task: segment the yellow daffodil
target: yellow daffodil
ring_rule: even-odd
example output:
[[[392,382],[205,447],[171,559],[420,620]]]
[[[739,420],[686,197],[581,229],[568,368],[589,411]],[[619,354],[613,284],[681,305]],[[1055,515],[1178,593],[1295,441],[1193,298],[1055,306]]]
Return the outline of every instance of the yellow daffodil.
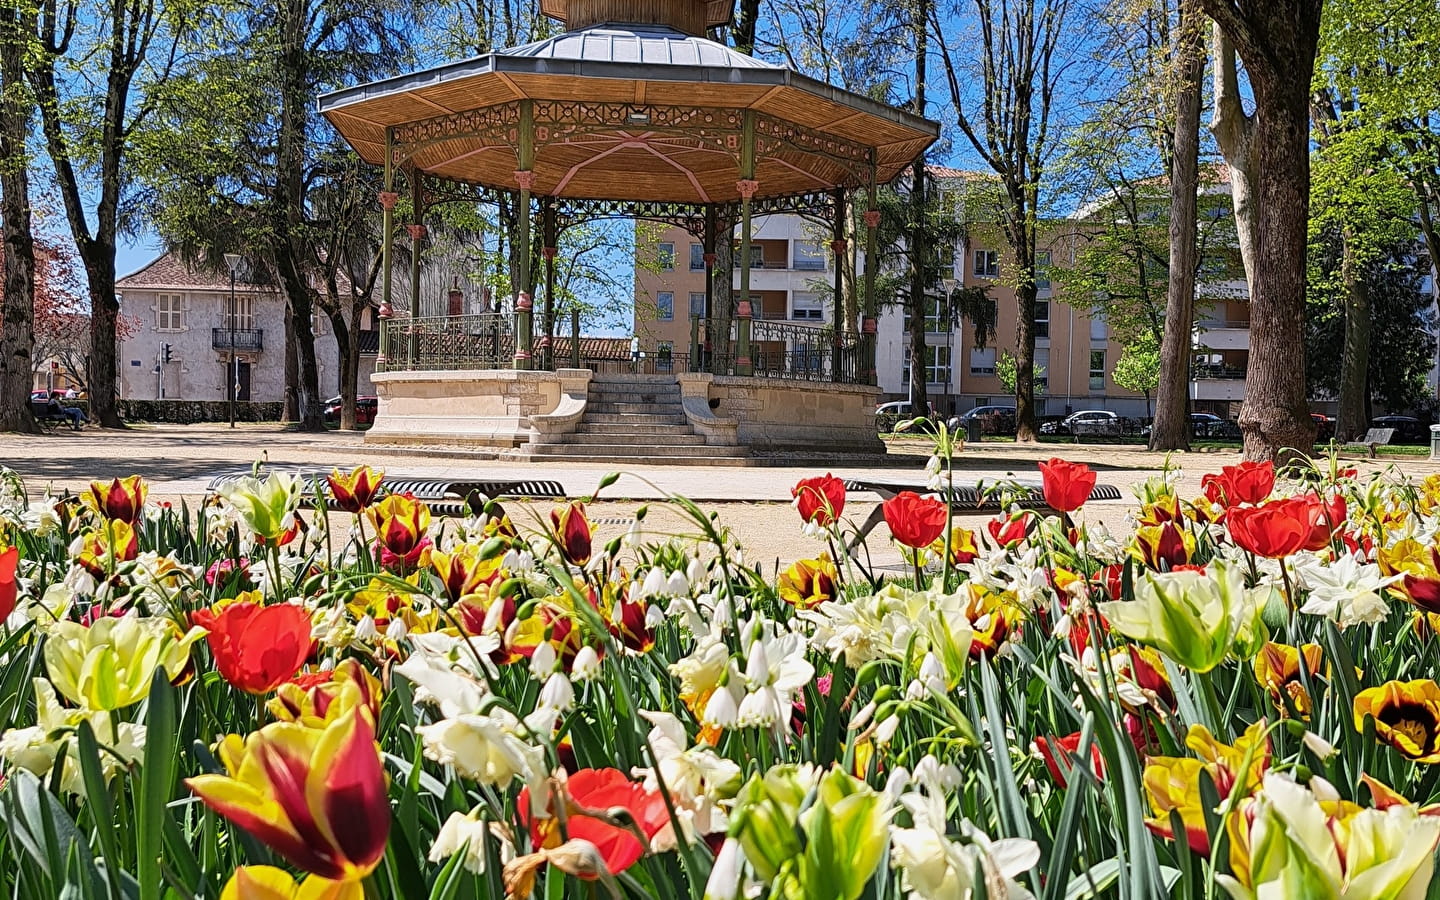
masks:
[[[1406,682],[1394,681],[1361,691],[1354,699],[1354,718],[1357,731],[1363,732],[1365,718],[1374,718],[1376,738],[1391,746],[1408,759],[1426,763],[1440,762],[1440,685],[1428,678]]]
[[[1267,636],[1260,618],[1263,602],[1261,591],[1245,589],[1240,569],[1217,562],[1205,573],[1190,571],[1146,574],[1134,582],[1135,601],[1116,601],[1099,604],[1100,613],[1109,621],[1112,630],[1158,649],[1178,663],[1196,672],[1206,672],[1216,667],[1231,653],[1245,659],[1257,652]]]
[[[142,617],[132,613],[121,617],[102,617],[89,627],[70,621],[57,622],[50,630],[44,649],[47,672],[60,693],[78,705],[95,710],[115,710],[137,703],[148,695],[154,670],[162,667],[170,679],[178,678],[188,662],[190,645],[204,637],[204,629],[193,628],[183,636],[170,620],[156,617]]]
[[[385,853],[391,821],[386,781],[368,710],[356,707],[320,730],[289,722],[275,722],[246,738],[230,734],[220,743],[219,754],[228,774],[202,774],[185,782],[206,805],[263,842],[295,866],[321,877],[345,882],[362,879],[376,867]]]
[[[364,890],[359,881],[335,881],[310,874],[298,882],[286,871],[272,866],[243,866],[236,869],[222,891],[220,900],[363,900]]]

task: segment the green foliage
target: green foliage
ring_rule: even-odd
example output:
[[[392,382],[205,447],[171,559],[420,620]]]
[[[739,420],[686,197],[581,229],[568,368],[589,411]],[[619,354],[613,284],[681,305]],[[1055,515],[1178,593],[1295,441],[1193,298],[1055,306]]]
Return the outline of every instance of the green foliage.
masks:
[[[1018,368],[1016,359],[1009,350],[1003,350],[996,362],[996,376],[1009,395],[1014,395],[1018,382]],[[1042,366],[1035,366],[1033,377],[1037,395],[1044,392],[1046,369]]]
[[[1160,377],[1160,346],[1150,334],[1144,333],[1135,341],[1125,346],[1115,365],[1112,377],[1117,386],[1145,395],[1148,399],[1158,386]]]

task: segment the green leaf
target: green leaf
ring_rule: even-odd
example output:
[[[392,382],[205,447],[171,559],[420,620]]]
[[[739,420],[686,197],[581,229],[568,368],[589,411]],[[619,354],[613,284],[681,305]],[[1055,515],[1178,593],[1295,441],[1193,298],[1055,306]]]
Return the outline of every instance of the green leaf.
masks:
[[[135,831],[137,865],[141,900],[162,900],[164,853],[164,819],[168,814],[166,805],[174,790],[177,775],[178,757],[175,751],[177,719],[175,692],[163,667],[158,667],[154,673],[146,711],[146,739],[141,771],[138,777]]]

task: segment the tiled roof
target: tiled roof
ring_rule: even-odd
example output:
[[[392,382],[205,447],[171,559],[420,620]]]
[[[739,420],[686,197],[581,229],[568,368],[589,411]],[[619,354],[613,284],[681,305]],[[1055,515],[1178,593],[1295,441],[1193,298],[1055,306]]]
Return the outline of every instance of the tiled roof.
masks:
[[[148,288],[202,288],[228,291],[230,284],[229,273],[190,266],[176,255],[166,252],[137,271],[118,279],[117,288],[143,289]],[[236,291],[257,291],[274,292],[276,287],[270,285],[258,285],[237,280]]]
[[[581,360],[598,360],[629,359],[631,343],[629,338],[621,337],[612,338],[594,337],[580,337]],[[570,338],[558,336],[554,340],[552,351],[553,357],[562,362],[570,356]]]

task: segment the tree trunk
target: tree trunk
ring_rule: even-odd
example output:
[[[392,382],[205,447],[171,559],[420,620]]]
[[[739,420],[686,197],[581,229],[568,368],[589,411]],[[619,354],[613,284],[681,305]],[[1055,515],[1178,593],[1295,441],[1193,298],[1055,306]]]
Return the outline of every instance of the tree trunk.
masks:
[[[85,264],[91,299],[90,359],[87,367],[90,416],[105,427],[123,427],[116,404],[117,338],[119,306],[115,293],[115,248],[113,244],[101,248],[82,248],[81,257]]]
[[[1357,440],[1363,436],[1368,426],[1366,400],[1372,325],[1369,290],[1365,275],[1355,263],[1351,230],[1347,227],[1343,236],[1342,280],[1345,293],[1345,326],[1341,365],[1338,414],[1336,419],[1335,438],[1340,441]]]
[[[1250,347],[1245,396],[1240,417],[1247,460],[1272,460],[1294,451],[1309,452],[1316,428],[1307,410],[1303,336],[1305,304],[1309,194],[1310,85],[1317,48],[1322,0],[1240,0],[1204,0],[1206,10],[1223,28],[1245,62],[1255,99],[1253,144],[1258,174],[1255,184],[1255,253],[1252,283]]]
[[[735,13],[734,24],[732,30],[732,45],[741,52],[747,55],[754,55],[758,17],[760,6],[760,0],[741,0]]]
[[[1197,253],[1197,207],[1199,124],[1201,108],[1201,83],[1205,66],[1203,16],[1198,0],[1182,0],[1176,48],[1175,125],[1171,163],[1171,190],[1168,232],[1170,262],[1156,411],[1150,439],[1151,450],[1188,450],[1190,433],[1187,401],[1191,359]]]
[[[1259,176],[1254,135],[1254,117],[1245,113],[1239,88],[1234,46],[1217,22],[1213,27],[1214,47],[1213,85],[1215,102],[1210,129],[1229,168],[1234,224],[1241,260],[1246,276],[1249,297],[1254,298],[1255,245],[1256,235],[1254,196],[1255,179]]]
[[[29,110],[23,96],[23,41],[14,4],[0,5],[0,220],[3,224],[3,255],[0,259],[0,271],[3,275],[3,291],[0,295],[0,431],[35,433],[40,430],[30,412],[29,394],[32,383],[34,338],[35,254],[31,225],[26,146]]]
[[[1032,248],[1028,252],[1032,277],[1028,279],[1022,278],[1016,290],[1017,314],[1016,390],[1016,442],[1036,442],[1038,438],[1034,391],[1034,364],[1036,340],[1034,323],[1037,299],[1037,290],[1033,277],[1033,263],[1034,253]]]
[[[909,318],[909,395],[912,402],[911,416],[928,415],[926,324],[927,256],[933,251],[926,233],[926,196],[925,157],[923,151],[912,164],[911,211],[910,233],[907,239],[911,271],[907,303]],[[928,0],[918,0],[911,26],[914,49],[914,94],[911,112],[923,119],[926,109],[925,95],[928,37]]]
[[[282,423],[292,424],[300,422],[299,401],[299,358],[294,326],[294,318],[287,301],[284,308],[284,337],[285,345]]]

